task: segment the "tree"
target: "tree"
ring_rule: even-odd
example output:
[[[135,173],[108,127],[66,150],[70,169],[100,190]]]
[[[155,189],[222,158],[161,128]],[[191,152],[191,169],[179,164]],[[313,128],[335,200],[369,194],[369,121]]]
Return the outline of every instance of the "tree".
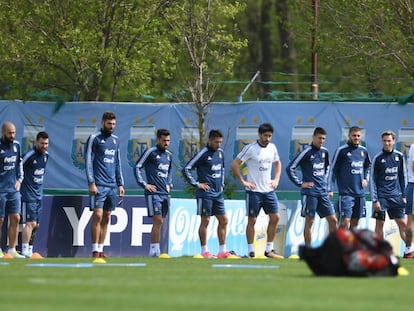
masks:
[[[63,1],[57,0],[39,1],[23,0],[18,2],[8,1],[0,1],[0,10],[3,12],[0,21],[5,26],[0,37],[4,47],[0,54],[6,56],[0,60],[2,71],[0,79],[4,84],[19,89],[5,90],[28,98],[32,92],[42,90],[58,93],[70,98],[74,97],[84,100],[116,100],[119,87],[131,90],[127,94],[135,96],[149,89],[158,77],[168,76],[173,60],[171,53],[172,49],[163,24],[163,19],[159,17],[168,1],[158,1],[142,0],[136,1],[118,0],[92,1]],[[161,60],[158,55],[163,55]]]
[[[237,29],[236,16],[243,8],[242,4],[232,1],[188,0],[171,1],[169,8],[164,16],[170,25],[174,41],[178,43],[176,53],[180,55],[177,69],[180,83],[190,97],[177,93],[176,98],[180,100],[190,100],[194,102],[200,139],[199,147],[204,146],[205,142],[206,113],[209,105],[213,100],[219,84],[213,83],[212,78],[218,71],[221,77],[231,76],[234,63],[241,48],[245,46],[247,41],[237,38]]]
[[[407,91],[407,87],[412,93],[412,82],[414,78],[414,57],[412,53],[414,46],[414,2],[407,0],[367,0],[361,1],[353,0],[343,1],[339,0],[321,2],[321,33],[320,44],[321,54],[332,63],[341,68],[349,68],[349,64],[352,64],[348,72],[356,82],[366,86],[366,90],[374,97],[381,97],[384,93],[397,95]]]

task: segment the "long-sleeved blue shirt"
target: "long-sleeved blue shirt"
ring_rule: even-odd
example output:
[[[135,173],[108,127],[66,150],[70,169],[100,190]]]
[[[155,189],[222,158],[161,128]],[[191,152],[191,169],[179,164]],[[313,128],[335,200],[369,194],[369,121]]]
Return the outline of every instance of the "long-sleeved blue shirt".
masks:
[[[22,163],[21,158],[21,154],[20,143],[15,140],[11,143],[5,143],[1,138],[0,143],[0,192],[7,193],[12,192],[16,192],[15,184],[18,179],[21,183],[24,177]]]
[[[157,146],[148,149],[143,153],[136,163],[134,171],[136,180],[139,185],[144,189],[146,184],[151,184],[156,186],[157,190],[155,193],[145,190],[145,194],[169,194],[167,187],[168,186],[172,187],[172,178],[171,171],[172,155],[170,151],[161,149]],[[145,171],[146,181],[142,172]]]
[[[35,147],[28,151],[23,157],[22,164],[23,162],[24,179],[22,183],[20,191],[22,196],[22,200],[26,202],[31,202],[41,200],[43,195],[44,175],[49,156],[48,152],[41,153],[36,151]]]
[[[96,185],[115,188],[124,185],[123,175],[122,175],[120,155],[118,136],[111,134],[105,134],[102,130],[89,136],[85,148],[85,161],[86,173],[88,184],[95,182]]]
[[[196,198],[212,198],[221,197],[224,185],[224,153],[222,149],[214,150],[206,146],[195,155],[185,166],[182,171],[183,175],[190,184],[197,187],[196,193]],[[198,183],[207,183],[210,187],[210,189],[206,191],[198,188]],[[192,174],[192,169],[196,169],[197,175],[197,180]]]
[[[327,176],[329,168],[329,155],[328,151],[325,147],[317,148],[312,145],[309,145],[292,160],[286,168],[287,175],[292,182],[300,188],[303,182],[313,182],[314,186],[311,188],[301,188],[301,193],[313,196],[319,196],[327,193]],[[297,174],[297,168],[301,167],[302,177]]]
[[[365,190],[361,183],[363,179],[369,180],[370,165],[371,161],[367,149],[363,146],[359,145],[355,145],[350,142],[338,148],[337,149],[333,157],[330,167],[328,178],[328,191],[333,191],[335,182],[336,182],[339,195],[348,195],[358,197],[363,197],[365,194]]]
[[[397,150],[394,150],[390,152],[384,150],[374,156],[372,163],[370,182],[371,198],[374,203],[380,198],[388,198],[403,195],[406,184],[406,173],[404,157],[403,153]]]

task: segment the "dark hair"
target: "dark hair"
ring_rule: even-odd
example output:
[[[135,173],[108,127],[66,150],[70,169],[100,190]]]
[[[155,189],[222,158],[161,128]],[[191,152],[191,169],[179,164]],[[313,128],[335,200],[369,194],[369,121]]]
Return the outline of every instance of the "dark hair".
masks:
[[[44,139],[48,139],[49,137],[48,133],[44,131],[40,131],[40,133],[39,131],[36,137],[36,140],[39,140],[40,138]]]
[[[114,113],[110,111],[107,111],[103,113],[102,117],[102,121],[111,120],[112,120],[116,119],[116,115]]]
[[[214,129],[209,132],[209,137],[208,137],[209,139],[222,138],[223,136],[222,132],[221,131],[217,129]]]
[[[349,132],[348,132],[349,134],[353,132],[361,131],[363,130],[359,127],[357,126],[353,126],[349,128]]]
[[[383,138],[385,136],[392,136],[393,140],[394,140],[396,136],[395,132],[394,132],[391,130],[387,130],[385,131],[381,134],[381,138]]]
[[[326,135],[327,133],[327,132],[324,128],[320,127],[317,127],[314,129],[313,136],[320,135]]]
[[[163,136],[170,136],[170,134],[169,130],[165,129],[158,129],[156,135],[156,136],[158,139],[162,137]]]
[[[262,134],[266,132],[270,132],[273,133],[274,131],[274,130],[273,126],[269,123],[264,123],[260,125],[258,129],[259,134]]]

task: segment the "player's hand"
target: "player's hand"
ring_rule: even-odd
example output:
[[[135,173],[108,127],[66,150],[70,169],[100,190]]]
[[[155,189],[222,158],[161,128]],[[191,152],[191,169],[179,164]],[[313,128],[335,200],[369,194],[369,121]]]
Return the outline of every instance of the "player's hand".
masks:
[[[150,184],[146,184],[145,189],[148,191],[153,193],[157,191],[157,189],[155,185]]]
[[[313,187],[314,185],[314,183],[312,182],[303,182],[301,186],[303,188],[308,188],[308,189]]]
[[[276,188],[277,190],[278,185],[278,181],[274,180],[273,179],[270,183],[270,187],[275,190]]]
[[[122,197],[124,196],[125,192],[124,187],[123,186],[119,186],[118,188],[119,192],[119,196]]]
[[[246,181],[243,180],[243,186],[251,190],[255,189],[256,187],[255,183]]]
[[[198,188],[204,190],[204,191],[208,191],[210,188],[209,184],[207,183],[199,183],[198,186]]]
[[[96,184],[93,182],[94,183],[90,183],[89,186],[89,194],[94,195],[95,195],[99,192],[98,191]]]

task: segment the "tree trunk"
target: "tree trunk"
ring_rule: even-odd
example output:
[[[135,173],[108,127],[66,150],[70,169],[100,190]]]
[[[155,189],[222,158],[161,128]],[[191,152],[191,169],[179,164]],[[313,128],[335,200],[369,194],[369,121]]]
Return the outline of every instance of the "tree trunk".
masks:
[[[276,0],[276,13],[280,18],[278,23],[279,37],[281,50],[281,54],[282,72],[286,73],[291,74],[290,81],[297,82],[298,73],[297,56],[296,50],[294,46],[294,33],[292,29],[285,26],[292,24],[292,18],[288,3],[288,0]],[[296,83],[289,83],[284,87],[284,91],[287,92],[293,93],[292,98],[299,99],[299,85]]]

